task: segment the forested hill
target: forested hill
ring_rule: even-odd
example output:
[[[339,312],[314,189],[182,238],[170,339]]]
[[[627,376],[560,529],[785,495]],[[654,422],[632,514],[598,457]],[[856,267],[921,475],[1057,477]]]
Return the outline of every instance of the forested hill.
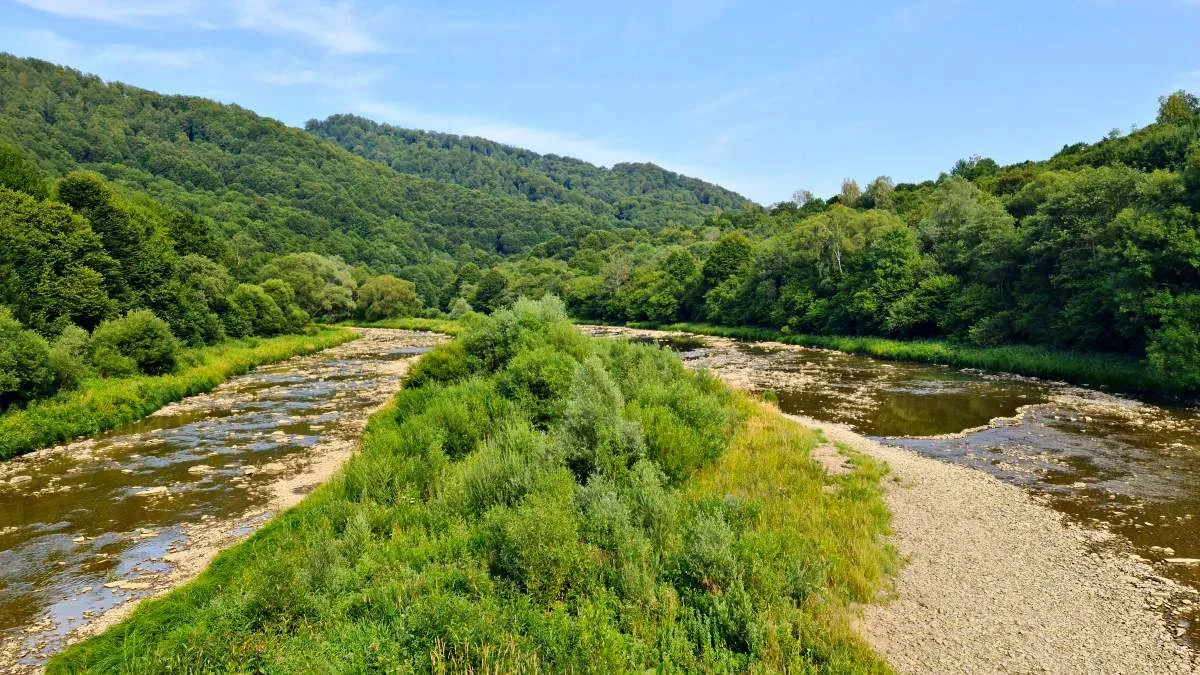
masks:
[[[449,274],[455,268],[450,261],[476,260],[483,264],[558,237],[570,240],[592,229],[626,230],[625,238],[640,221],[619,218],[624,203],[631,212],[649,213],[653,204],[659,225],[678,217],[680,224],[698,224],[713,207],[669,189],[642,193],[652,171],[625,169],[608,172],[603,193],[617,201],[616,208],[591,197],[581,201],[534,200],[401,173],[360,157],[314,135],[240,108],[194,97],[162,95],[48,63],[0,54],[0,141],[16,146],[50,176],[76,168],[94,169],[116,183],[213,218],[235,245],[253,249],[249,254],[308,250],[344,258],[348,263],[364,263],[376,271],[427,277],[431,270],[411,268],[443,260]],[[713,188],[713,204],[732,206],[743,202],[726,191]],[[704,185],[662,171],[659,184]],[[620,189],[622,182],[639,191],[627,202]]]
[[[717,208],[728,210],[744,208],[748,203],[742,196],[713,184],[678,174],[649,163],[621,163],[605,169],[577,159],[550,154],[544,155],[485,139],[394,127],[351,115],[334,115],[323,121],[309,120],[306,129],[368,159],[386,164],[399,172],[486,191],[493,194],[582,206],[590,212],[646,228],[659,229],[673,222],[688,224],[695,221],[698,214],[710,214]]]

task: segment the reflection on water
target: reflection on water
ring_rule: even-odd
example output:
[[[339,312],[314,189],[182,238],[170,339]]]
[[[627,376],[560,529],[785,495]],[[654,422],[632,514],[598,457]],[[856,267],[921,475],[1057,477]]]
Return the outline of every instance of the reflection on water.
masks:
[[[940,459],[972,466],[1046,496],[1050,504],[1084,523],[1124,535],[1141,555],[1158,563],[1163,574],[1200,588],[1200,565],[1167,560],[1200,559],[1200,408],[1154,404],[1068,385],[1008,375],[995,375],[934,365],[888,362],[857,355],[771,343],[746,343],[720,338],[694,336],[704,341],[705,348],[683,355],[692,366],[708,367],[730,383],[750,391],[775,391],[783,411],[848,425],[860,433]],[[596,333],[624,333],[618,329],[595,329]],[[661,341],[662,334],[639,332]]]
[[[297,470],[311,447],[328,434],[342,433],[337,423],[344,415],[379,404],[379,387],[395,387],[394,371],[386,365],[425,352],[432,338],[406,332],[407,339],[395,340],[387,332],[375,331],[359,341],[327,353],[274,364],[228,382],[212,393],[169,406],[151,417],[91,440],[13,460],[0,467],[0,642],[6,643],[9,655],[24,654],[17,662],[34,665],[76,627],[133,596],[151,593],[153,576],[168,569],[169,552],[186,545],[185,525],[205,521],[236,518],[269,502],[269,492],[254,487],[269,476]],[[267,513],[246,525],[247,529],[261,523]]]

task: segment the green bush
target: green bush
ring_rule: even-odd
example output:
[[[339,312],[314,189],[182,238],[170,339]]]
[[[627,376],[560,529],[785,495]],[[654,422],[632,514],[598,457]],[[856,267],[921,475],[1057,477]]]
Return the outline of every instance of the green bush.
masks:
[[[68,325],[53,342],[50,348],[50,357],[55,373],[55,380],[59,389],[74,389],[93,372],[88,357],[90,346],[90,335],[86,330],[74,325]]]
[[[239,284],[232,295],[232,300],[246,313],[252,334],[266,336],[273,336],[286,331],[288,327],[288,321],[277,303],[263,287],[251,284]]]
[[[458,340],[436,346],[426,354],[423,358],[410,368],[405,378],[405,386],[409,388],[418,388],[427,384],[441,382],[449,382],[466,376],[470,371],[463,343]]]
[[[454,672],[881,672],[883,667],[848,630],[849,601],[865,602],[879,591],[886,515],[875,474],[842,474],[836,494],[823,489],[829,477],[807,456],[816,438],[765,407],[737,413],[750,399],[734,399],[709,377],[682,369],[676,358],[655,347],[611,344],[579,335],[555,303],[519,301],[512,309],[469,320],[457,344],[428,353],[392,404],[371,418],[358,453],[337,479],[230,551],[194,583],[145,605],[119,628],[69,648],[50,668],[51,672],[192,670]],[[654,432],[664,446],[646,454],[635,412],[660,410]],[[665,438],[702,447],[670,449]],[[660,462],[672,457],[676,459],[670,480]]]
[[[126,376],[139,372],[150,375],[158,375],[173,372],[178,366],[179,345],[166,323],[148,310],[131,310],[124,317],[103,321],[93,333],[91,341],[91,356],[93,364],[104,376]]]
[[[24,329],[7,308],[0,306],[0,411],[15,403],[21,403],[45,396],[52,392],[55,384],[55,373],[49,346],[43,338],[32,331]]]
[[[498,378],[498,388],[501,393],[523,405],[529,412],[532,421],[541,428],[545,428],[562,417],[575,370],[578,363],[574,358],[554,347],[547,346],[519,354],[510,361]]]

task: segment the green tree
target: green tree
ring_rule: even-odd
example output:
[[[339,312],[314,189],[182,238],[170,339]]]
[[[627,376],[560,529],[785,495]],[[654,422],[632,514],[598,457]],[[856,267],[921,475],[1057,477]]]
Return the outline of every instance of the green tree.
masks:
[[[494,267],[482,276],[476,287],[472,304],[476,307],[489,312],[497,310],[507,304],[509,280],[498,268]]]
[[[358,312],[360,317],[368,321],[374,321],[387,318],[415,316],[419,313],[422,303],[412,282],[389,275],[380,275],[369,280],[358,289]]]
[[[286,282],[294,291],[296,304],[311,316],[324,320],[338,320],[348,317],[354,310],[354,293],[357,288],[350,269],[342,260],[309,252],[289,254],[275,258],[263,268],[259,275],[263,279],[277,278]]]
[[[22,403],[51,393],[55,382],[55,372],[50,356],[50,349],[45,339],[32,331],[24,329],[7,308],[0,306],[0,412],[15,403]]]

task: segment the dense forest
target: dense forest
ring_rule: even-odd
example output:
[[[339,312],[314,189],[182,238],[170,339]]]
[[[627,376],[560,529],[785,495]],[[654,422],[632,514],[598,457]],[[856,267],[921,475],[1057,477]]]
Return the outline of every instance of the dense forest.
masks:
[[[642,164],[604,168],[477,139],[400,129],[340,115],[296,130],[235,107],[195,98],[160,95],[33,60],[0,57],[0,140],[16,148],[8,164],[42,178],[10,213],[58,204],[86,220],[90,215],[52,183],[82,169],[134,210],[164,213],[149,243],[188,261],[200,256],[225,268],[231,281],[267,288],[272,278],[292,286],[298,308],[319,319],[495,310],[522,296],[560,295],[576,319],[618,322],[703,321],[807,333],[943,339],[972,346],[1026,344],[1140,360],[1182,392],[1200,389],[1200,101],[1184,91],[1162,98],[1158,118],[1147,127],[1065,147],[1049,160],[1002,166],[987,158],[966,158],[932,181],[898,185],[884,175],[863,186],[848,178],[839,194],[822,199],[800,190],[794,200],[763,208],[714,186]],[[168,287],[133,277],[118,284],[107,267],[130,253],[80,245],[70,263],[107,294],[67,318],[83,327],[140,305],[159,311],[184,340],[209,339],[216,325],[166,316],[181,304],[138,295],[137,283],[160,295]],[[52,340],[63,324],[57,315],[41,316],[29,276],[4,299],[18,320]],[[320,301],[305,289],[303,278],[319,278]],[[145,280],[177,274],[148,268]],[[92,222],[93,234],[103,238],[105,225]]]
[[[1196,391],[1200,380],[1200,102],[1190,93],[1178,92],[1162,99],[1156,122],[1126,135],[1115,131],[1097,143],[1068,145],[1049,160],[1002,167],[986,157],[963,160],[938,178],[919,184],[896,184],[884,175],[863,188],[847,179],[840,193],[824,200],[800,191],[794,202],[715,214],[699,226],[670,228],[645,241],[621,242],[597,231],[569,243],[550,243],[500,267],[512,294],[536,294],[535,288],[563,294],[576,317],[609,321],[694,321],[777,328],[785,332],[945,339],[973,346],[1026,344],[1144,359],[1147,367],[1173,382],[1168,388]]]
[[[599,167],[573,158],[540,154],[485,139],[398,128],[350,115],[334,115],[323,121],[310,120],[305,128],[317,136],[328,139],[364,157],[390,166],[397,171],[493,193],[561,204],[573,204],[640,228],[657,230],[669,224],[694,222],[697,213],[710,213],[716,209],[739,209],[749,205],[746,199],[726,189],[649,164],[620,163],[610,168]]]
[[[310,134],[234,106],[186,96],[165,96],[36,60],[0,55],[0,138],[16,146],[46,173],[59,176],[74,168],[88,168],[121,185],[141,191],[191,213],[213,219],[240,266],[253,267],[272,254],[311,251],[413,280],[428,303],[453,281],[458,264],[469,260],[485,267],[544,242],[594,229],[612,230],[624,238],[635,237],[644,223],[678,218],[681,223],[695,224],[716,210],[696,194],[677,204],[678,193],[655,196],[643,171],[661,183],[678,182],[700,192],[711,191],[717,201],[739,203],[743,200],[728,192],[649,167],[625,170],[622,179],[606,181],[607,196],[621,203],[614,207],[590,197],[582,204],[509,195],[398,173],[379,163],[368,161]],[[619,218],[620,204],[640,214],[637,223]],[[622,180],[637,194],[619,192]],[[580,162],[570,170],[583,175]]]

